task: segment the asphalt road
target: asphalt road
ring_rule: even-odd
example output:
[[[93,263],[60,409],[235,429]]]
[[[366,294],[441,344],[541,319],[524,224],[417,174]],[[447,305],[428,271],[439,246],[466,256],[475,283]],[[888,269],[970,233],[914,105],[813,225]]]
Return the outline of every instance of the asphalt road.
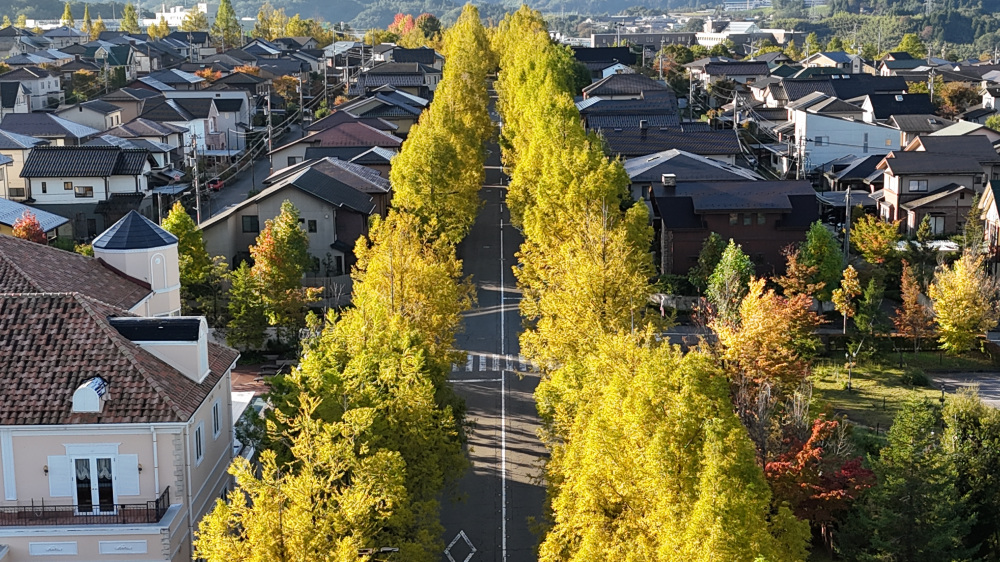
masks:
[[[541,471],[545,450],[537,436],[539,425],[533,394],[539,378],[519,354],[518,337],[521,327],[517,305],[519,296],[511,269],[515,261],[514,255],[522,240],[519,232],[509,225],[509,214],[503,202],[505,190],[495,184],[499,181],[498,162],[498,149],[494,145],[487,165],[487,186],[480,192],[484,206],[471,232],[459,249],[466,274],[472,276],[477,288],[478,304],[465,315],[464,330],[457,338],[457,347],[468,352],[467,363],[453,366],[451,378],[455,391],[467,401],[467,419],[471,424],[468,443],[469,470],[458,483],[456,494],[443,500],[442,511],[446,549],[441,559],[448,562],[507,561],[518,562],[536,560],[535,547],[540,538],[531,532],[532,522],[542,516],[545,491]]]
[[[269,159],[265,157],[255,162],[252,171],[248,168],[235,180],[230,179],[220,192],[210,192],[207,200],[203,200],[203,220],[215,215],[230,206],[246,200],[248,193],[255,188],[260,191],[261,181],[271,174]],[[276,135],[273,144],[275,148],[301,137],[298,125],[294,124],[290,126],[290,131],[280,136]]]

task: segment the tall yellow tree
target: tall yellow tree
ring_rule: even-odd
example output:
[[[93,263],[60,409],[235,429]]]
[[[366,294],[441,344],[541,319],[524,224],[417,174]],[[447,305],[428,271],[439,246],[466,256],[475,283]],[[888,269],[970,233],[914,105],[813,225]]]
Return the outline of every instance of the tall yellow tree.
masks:
[[[843,272],[843,276],[840,284],[841,286],[833,291],[833,301],[837,311],[840,312],[843,318],[843,333],[846,334],[847,324],[848,319],[854,316],[856,312],[856,307],[855,300],[861,293],[861,289],[857,272],[851,264]]]
[[[972,349],[979,337],[995,326],[1000,318],[1000,305],[998,305],[998,289],[997,282],[988,276],[983,268],[983,259],[967,252],[950,266],[939,269],[928,291],[933,303],[933,307],[939,329],[939,341],[944,349],[950,353],[960,353]]]

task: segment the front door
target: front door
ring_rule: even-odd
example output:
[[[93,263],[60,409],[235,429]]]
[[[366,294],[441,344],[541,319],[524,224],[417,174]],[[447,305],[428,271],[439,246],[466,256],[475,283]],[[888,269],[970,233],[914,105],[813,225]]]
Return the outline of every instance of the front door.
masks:
[[[114,513],[115,507],[112,467],[112,459],[103,457],[87,457],[74,459],[75,479],[75,489],[77,508],[80,514]]]

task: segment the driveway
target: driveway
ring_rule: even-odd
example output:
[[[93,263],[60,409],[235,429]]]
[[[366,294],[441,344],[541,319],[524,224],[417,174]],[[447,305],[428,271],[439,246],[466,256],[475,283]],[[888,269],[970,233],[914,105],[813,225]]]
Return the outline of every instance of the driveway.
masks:
[[[946,393],[953,394],[963,388],[979,385],[979,395],[984,402],[995,408],[1000,408],[1000,373],[992,373],[988,372],[982,373],[970,372],[968,373],[958,373],[936,374],[931,377],[934,386],[945,391]]]

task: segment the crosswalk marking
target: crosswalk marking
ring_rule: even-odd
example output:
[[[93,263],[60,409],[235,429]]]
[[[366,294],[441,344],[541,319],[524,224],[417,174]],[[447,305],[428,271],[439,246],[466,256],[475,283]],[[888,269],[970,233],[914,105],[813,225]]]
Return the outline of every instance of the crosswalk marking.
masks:
[[[509,371],[530,372],[535,371],[535,366],[522,355],[504,355],[489,353],[467,353],[464,366],[457,363],[452,363],[452,372],[464,372],[468,373],[477,372],[494,372]]]

